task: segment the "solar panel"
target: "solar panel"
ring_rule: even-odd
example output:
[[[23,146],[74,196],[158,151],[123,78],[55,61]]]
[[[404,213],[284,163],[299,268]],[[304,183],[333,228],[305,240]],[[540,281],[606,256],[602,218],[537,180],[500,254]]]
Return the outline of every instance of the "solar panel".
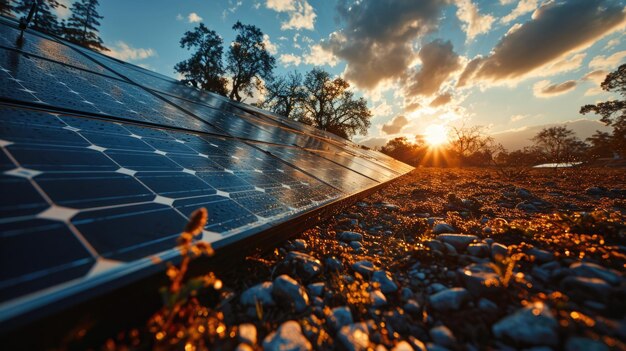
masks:
[[[199,207],[207,208],[210,218],[199,239],[217,246],[232,245],[253,235],[261,235],[269,228],[298,219],[311,211],[351,197],[395,178],[411,170],[408,166],[373,151],[364,150],[346,140],[253,107],[183,85],[172,79],[73,45],[56,38],[27,30],[22,47],[14,46],[18,33],[13,22],[0,19],[0,184],[3,195],[0,202],[0,322],[6,322],[59,300],[115,282],[130,282],[162,268],[155,263],[177,257],[176,239],[191,213]]]

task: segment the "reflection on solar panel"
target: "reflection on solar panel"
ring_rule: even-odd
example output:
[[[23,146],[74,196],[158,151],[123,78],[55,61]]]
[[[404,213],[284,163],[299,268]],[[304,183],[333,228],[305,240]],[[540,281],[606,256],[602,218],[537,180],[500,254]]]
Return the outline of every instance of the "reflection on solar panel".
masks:
[[[138,277],[158,262],[176,257],[175,242],[189,215],[199,207],[207,207],[210,219],[201,238],[219,248],[224,242],[233,243],[299,217],[310,211],[370,189],[408,172],[412,168],[377,152],[363,149],[346,140],[255,108],[185,86],[172,79],[38,33],[27,33],[22,47],[14,46],[18,33],[14,23],[2,19],[0,28],[0,222],[0,321],[5,321],[55,301],[123,278]]]

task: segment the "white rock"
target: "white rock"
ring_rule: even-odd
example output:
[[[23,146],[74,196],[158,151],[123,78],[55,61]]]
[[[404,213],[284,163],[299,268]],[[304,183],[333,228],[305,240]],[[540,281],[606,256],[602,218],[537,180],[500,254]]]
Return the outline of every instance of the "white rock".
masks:
[[[306,339],[302,333],[302,330],[299,324],[295,321],[287,321],[280,326],[277,331],[273,332],[266,337],[263,342],[263,349],[269,351],[307,351],[312,349],[311,343]]]
[[[497,338],[508,338],[517,343],[529,345],[554,345],[558,344],[559,339],[556,331],[558,324],[547,306],[540,301],[519,310],[513,314],[502,319],[492,326],[492,331]]]
[[[349,325],[343,326],[340,330],[337,337],[339,341],[346,350],[351,351],[363,351],[367,349],[369,345],[369,332],[366,324],[361,322],[362,323],[356,323]]]
[[[467,290],[463,288],[453,288],[444,290],[430,296],[430,304],[435,310],[442,311],[458,310],[464,302],[469,299],[469,294]]]
[[[303,287],[298,284],[299,283],[287,275],[284,274],[274,279],[272,293],[278,300],[284,299],[292,303],[296,312],[301,312],[305,310],[309,304],[309,298]]]

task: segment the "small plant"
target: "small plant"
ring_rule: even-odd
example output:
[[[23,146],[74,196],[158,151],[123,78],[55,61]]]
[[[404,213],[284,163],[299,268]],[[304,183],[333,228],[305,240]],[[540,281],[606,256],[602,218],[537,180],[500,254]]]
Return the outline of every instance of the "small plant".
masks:
[[[202,241],[194,241],[194,238],[201,234],[208,217],[206,209],[202,208],[193,212],[188,223],[178,239],[179,248],[182,259],[178,267],[169,262],[166,274],[170,281],[169,286],[161,287],[160,292],[163,299],[163,308],[152,317],[149,323],[149,328],[157,343],[156,349],[166,349],[175,345],[184,343],[186,350],[190,344],[192,349],[201,348],[206,345],[206,337],[210,338],[212,334],[223,332],[225,327],[221,313],[210,310],[199,303],[196,297],[201,289],[211,287],[216,290],[222,289],[222,282],[211,272],[201,276],[185,280],[190,261],[194,258],[201,256],[212,256],[214,252],[210,244]],[[207,325],[215,325],[215,330],[208,330]]]

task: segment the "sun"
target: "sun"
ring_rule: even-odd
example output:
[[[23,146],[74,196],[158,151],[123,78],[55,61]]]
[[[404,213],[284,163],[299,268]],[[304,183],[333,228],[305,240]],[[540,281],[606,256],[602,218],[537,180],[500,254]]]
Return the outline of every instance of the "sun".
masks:
[[[428,126],[425,130],[424,136],[424,140],[431,146],[439,146],[448,142],[448,131],[443,125],[433,124]]]

